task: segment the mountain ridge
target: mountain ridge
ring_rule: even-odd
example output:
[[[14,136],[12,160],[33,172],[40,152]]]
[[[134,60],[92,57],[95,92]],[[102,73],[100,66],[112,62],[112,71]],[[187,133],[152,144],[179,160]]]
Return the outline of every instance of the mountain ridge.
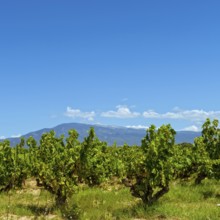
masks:
[[[36,131],[30,132],[20,137],[10,138],[5,138],[10,140],[11,146],[14,146],[20,142],[20,138],[23,137],[26,139],[32,135],[35,139],[35,140],[39,141],[43,133],[50,132],[48,131],[54,130],[57,136],[64,135],[65,137],[68,136],[68,131],[71,129],[75,129],[79,134],[79,140],[82,141],[88,134],[90,127],[94,127],[97,137],[102,141],[106,141],[110,145],[115,143],[118,145],[128,144],[129,145],[141,145],[141,140],[145,137],[146,133],[146,129],[140,129],[130,128],[119,126],[113,126],[93,124],[71,123],[63,123],[51,128],[44,128]],[[193,143],[194,138],[200,136],[202,132],[186,131],[177,131],[176,138],[176,143],[182,143],[184,142]]]

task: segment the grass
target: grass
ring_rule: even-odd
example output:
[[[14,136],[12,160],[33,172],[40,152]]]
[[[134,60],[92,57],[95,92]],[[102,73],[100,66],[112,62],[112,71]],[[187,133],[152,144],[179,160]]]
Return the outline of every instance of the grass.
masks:
[[[123,211],[132,208],[137,202],[137,200],[130,195],[129,190],[125,188],[118,190],[114,190],[114,189],[110,191],[103,190],[96,188],[91,188],[93,189],[88,189],[79,193],[76,197],[76,202],[81,210],[83,210],[81,219],[98,220],[111,219],[126,219],[128,218],[123,218]],[[121,211],[117,212],[119,211],[117,210],[123,210]]]
[[[41,189],[32,184],[28,185],[34,181],[30,180],[29,180],[28,184],[23,189],[13,190],[7,193],[4,193],[0,194],[0,219],[6,219],[15,220],[20,219],[24,220],[33,219],[49,219],[53,217],[55,217],[52,219],[61,219],[63,218],[59,218],[56,213],[60,212],[54,208],[54,199],[48,192]],[[55,215],[53,214],[52,216],[52,212],[56,214]]]
[[[80,220],[111,220],[109,219],[121,220],[130,219],[135,220],[157,220],[161,220],[165,219],[174,220],[216,220],[220,219],[220,208],[216,205],[220,203],[220,189],[219,182],[214,180],[206,180],[200,185],[196,186],[192,183],[188,182],[173,182],[169,192],[151,207],[144,207],[140,200],[131,196],[128,188],[121,187],[117,188],[113,187],[101,188],[86,188],[80,189],[78,193],[73,195],[72,199],[70,201],[70,208],[66,211],[66,215],[76,211],[80,210]],[[49,193],[30,184],[21,190],[15,190],[8,193],[4,193],[0,194],[0,219],[20,219],[24,220],[29,219],[52,219],[56,220],[65,219],[62,215],[62,213],[54,207],[54,199]],[[70,217],[66,217],[66,219],[71,219]]]

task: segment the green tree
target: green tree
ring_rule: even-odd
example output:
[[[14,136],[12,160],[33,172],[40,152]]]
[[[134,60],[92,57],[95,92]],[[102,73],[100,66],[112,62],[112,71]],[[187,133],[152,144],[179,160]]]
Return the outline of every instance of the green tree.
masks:
[[[183,143],[175,145],[175,156],[173,159],[174,162],[173,163],[175,166],[175,178],[179,178],[185,180],[189,179],[193,173],[194,174],[197,170],[197,169],[195,165],[194,151],[195,149],[194,145],[190,143]]]
[[[197,184],[201,183],[202,180],[207,177],[210,178],[214,178],[219,179],[220,177],[220,130],[218,127],[219,123],[217,119],[214,119],[211,123],[211,121],[208,117],[202,127],[202,136],[198,138],[196,138],[194,142],[195,150],[195,163],[197,164],[198,170],[197,169],[198,174],[196,179],[195,182]]]
[[[143,165],[141,168],[141,172],[136,175],[136,182],[131,185],[131,191],[132,195],[141,198],[146,205],[150,205],[157,200],[162,196],[169,191],[169,185],[170,181],[173,177],[174,172],[173,163],[174,150],[175,136],[175,132],[170,125],[162,125],[157,131],[155,126],[153,124],[147,131],[145,138],[142,140],[142,144],[141,148],[145,157]]]
[[[0,191],[7,191],[13,188],[15,180],[14,178],[14,174],[15,164],[12,149],[10,146],[10,142],[8,140],[4,140],[6,141],[0,143]]]
[[[26,157],[26,151],[27,151],[24,147],[25,142],[23,138],[21,138],[21,140],[19,144],[14,148],[13,149],[10,145],[10,141],[6,140],[5,141],[0,143],[0,191],[6,191],[10,190],[15,187],[21,187],[27,177],[29,173],[28,161]]]
[[[110,169],[109,163],[111,163],[109,156],[108,151],[107,143],[99,140],[95,133],[95,131],[93,127],[91,127],[88,135],[84,140],[82,143],[82,147],[80,153],[80,179],[86,181],[84,182],[90,185],[90,186],[97,185],[98,185],[109,178],[112,174]]]
[[[34,168],[32,170],[35,176],[44,187],[48,191],[55,195],[56,204],[59,208],[66,204],[68,199],[72,194],[76,190],[78,182],[78,178],[76,168],[79,157],[79,150],[78,133],[74,130],[69,130],[69,136],[64,142],[64,136],[56,137],[54,131],[47,133],[43,134],[40,141],[40,144],[37,148],[34,139],[29,139],[29,144],[31,148],[32,157],[36,157],[35,158]]]
[[[141,169],[142,169],[145,157],[142,150],[140,146],[129,146],[125,144],[123,147],[118,147],[120,156],[120,160],[121,158],[123,165],[124,163],[124,170],[125,174],[123,175],[128,179],[126,180],[132,181],[138,173],[141,173]]]
[[[19,187],[22,187],[22,184],[24,184],[26,179],[27,179],[30,174],[30,162],[28,157],[28,153],[29,153],[28,149],[25,149],[25,140],[23,137],[20,139],[20,143],[16,145],[16,147],[11,151],[13,151],[14,165],[14,171],[15,185]]]

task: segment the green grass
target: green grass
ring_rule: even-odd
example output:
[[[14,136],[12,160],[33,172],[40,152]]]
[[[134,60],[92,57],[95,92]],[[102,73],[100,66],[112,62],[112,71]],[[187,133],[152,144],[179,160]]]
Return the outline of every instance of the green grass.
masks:
[[[48,219],[53,216],[52,213],[55,213],[54,218],[54,219],[62,219],[56,213],[60,212],[54,208],[54,198],[48,192],[41,189],[35,186],[25,186],[24,189],[13,190],[7,193],[1,193],[0,196],[0,219],[12,219],[10,220],[18,219],[22,219],[26,220],[31,219]],[[56,214],[56,218],[55,217]]]
[[[82,191],[77,195],[75,200],[79,207],[82,211],[82,214],[81,219],[92,219],[96,220],[113,219],[119,219],[116,217],[120,216],[120,219],[126,219],[128,218],[123,218],[123,212],[128,209],[132,208],[137,202],[137,200],[130,195],[129,190],[125,188],[118,190],[114,190],[110,191],[102,190],[98,188],[93,188],[91,189],[87,189],[86,191]]]
[[[74,194],[70,201],[70,208],[66,211],[66,215],[80,210],[80,220],[111,220],[144,219],[148,220],[153,219],[164,220],[162,219],[179,220],[216,220],[220,219],[220,209],[217,205],[220,201],[220,186],[218,181],[212,180],[206,180],[200,185],[196,187],[193,183],[187,182],[181,183],[173,182],[169,192],[151,207],[144,207],[140,200],[131,196],[128,188],[124,188],[122,187],[118,189],[112,187],[108,189],[95,188],[86,188],[82,189],[76,194]],[[22,190],[15,190],[8,193],[4,193],[0,194],[0,219],[29,219],[51,219],[58,220],[63,219],[61,212],[54,207],[54,198],[49,193],[34,186],[28,186]]]

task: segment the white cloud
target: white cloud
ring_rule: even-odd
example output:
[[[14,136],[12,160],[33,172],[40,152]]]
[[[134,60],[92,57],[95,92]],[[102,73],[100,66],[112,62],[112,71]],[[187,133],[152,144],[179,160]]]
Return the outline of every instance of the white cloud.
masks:
[[[152,110],[145,111],[143,114],[144,117],[147,118],[167,119],[176,119],[189,120],[195,122],[202,122],[206,120],[206,118],[212,118],[210,119],[216,118],[220,118],[220,111],[213,111],[195,110],[182,110],[176,107],[173,112],[159,113],[156,112]]]
[[[117,105],[119,106],[116,106],[117,111],[114,111],[110,110],[112,111],[102,112],[101,115],[103,117],[119,118],[135,118],[141,115],[139,114],[141,113],[136,112],[132,112],[127,106]]]
[[[161,115],[158,113],[152,110],[147,110],[149,111],[145,111],[143,114],[144,117],[147,118],[161,118]]]
[[[72,118],[81,118],[86,119],[90,121],[93,121],[95,116],[95,112],[94,111],[88,112],[82,112],[82,111],[78,109],[74,109],[70,107],[67,107],[67,109],[65,113],[66,116]]]
[[[2,140],[6,138],[5,136],[0,136],[0,140]]]
[[[21,137],[21,134],[16,134],[18,135],[11,135],[11,138],[17,138]]]
[[[146,129],[144,130],[148,129],[148,127],[143,125],[129,125],[125,127],[127,128],[140,129]]]
[[[180,130],[182,131],[192,131],[196,132],[201,131],[201,129],[194,125],[187,127],[183,129]]]

